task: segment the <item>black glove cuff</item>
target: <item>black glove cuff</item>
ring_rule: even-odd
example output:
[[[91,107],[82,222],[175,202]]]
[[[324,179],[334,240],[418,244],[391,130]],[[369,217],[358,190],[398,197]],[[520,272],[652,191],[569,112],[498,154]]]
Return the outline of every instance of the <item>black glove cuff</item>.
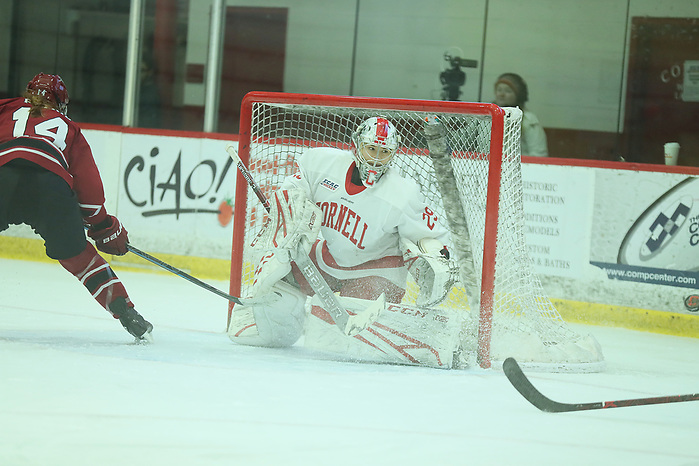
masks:
[[[110,227],[113,223],[113,219],[111,216],[107,216],[104,220],[97,224],[90,226],[90,230],[94,231],[98,231],[106,229]]]

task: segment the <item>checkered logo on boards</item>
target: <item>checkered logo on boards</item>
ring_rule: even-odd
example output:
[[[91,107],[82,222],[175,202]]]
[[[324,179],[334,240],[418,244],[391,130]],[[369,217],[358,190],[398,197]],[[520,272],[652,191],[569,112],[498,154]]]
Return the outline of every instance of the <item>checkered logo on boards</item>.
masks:
[[[641,214],[628,231],[620,246],[617,262],[621,264],[644,267],[669,268],[673,270],[693,272],[699,271],[696,258],[699,251],[699,221],[699,177],[688,177],[661,195]]]

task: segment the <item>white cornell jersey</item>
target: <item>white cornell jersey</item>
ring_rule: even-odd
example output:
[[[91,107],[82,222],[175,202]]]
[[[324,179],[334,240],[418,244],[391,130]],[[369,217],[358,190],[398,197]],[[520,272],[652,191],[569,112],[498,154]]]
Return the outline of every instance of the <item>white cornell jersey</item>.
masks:
[[[305,152],[298,160],[300,172],[284,181],[282,188],[295,186],[303,189],[312,201],[321,208],[323,215],[321,233],[327,244],[329,252],[341,267],[353,267],[369,261],[392,256],[403,256],[398,243],[401,236],[415,242],[425,237],[435,238],[447,245],[448,233],[432,209],[426,204],[417,184],[412,180],[401,177],[395,170],[389,169],[372,188],[356,186],[350,182],[354,166],[354,158],[350,152],[333,148],[313,148]]]

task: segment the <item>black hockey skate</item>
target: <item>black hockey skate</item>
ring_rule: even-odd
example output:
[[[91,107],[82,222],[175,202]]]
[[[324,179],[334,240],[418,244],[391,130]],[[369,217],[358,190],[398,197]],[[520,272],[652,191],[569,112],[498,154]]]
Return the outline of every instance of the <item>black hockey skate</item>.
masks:
[[[117,297],[110,305],[110,309],[114,316],[118,318],[124,328],[138,340],[150,340],[151,338],[150,334],[153,329],[153,325],[147,321],[132,307],[128,306],[124,298],[122,297]]]

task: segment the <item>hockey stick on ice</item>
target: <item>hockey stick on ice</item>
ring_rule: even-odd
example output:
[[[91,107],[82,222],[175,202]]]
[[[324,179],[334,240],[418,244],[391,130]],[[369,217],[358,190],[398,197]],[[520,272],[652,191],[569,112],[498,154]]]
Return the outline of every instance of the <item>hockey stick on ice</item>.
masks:
[[[131,245],[126,245],[129,251],[150,262],[159,266],[164,269],[201,287],[211,292],[232,302],[239,304],[248,305],[263,302],[269,302],[271,295],[266,295],[265,297],[258,299],[234,297],[214,287],[207,284],[183,271],[172,266]]]
[[[385,298],[383,294],[361,313],[351,314],[341,305],[338,299],[307,254],[299,243],[296,256],[294,260],[302,273],[312,288],[322,301],[324,308],[331,316],[338,327],[348,336],[356,335],[374,322],[378,318],[379,312],[385,308]],[[270,203],[253,178],[250,172],[241,160],[232,144],[228,144],[226,150],[251,188],[268,212],[270,211]]]
[[[554,401],[548,398],[536,389],[525,375],[516,360],[512,358],[507,358],[503,363],[503,371],[516,390],[529,402],[542,411],[554,413],[563,412],[580,411],[657,404],[691,401],[699,400],[699,393],[682,395],[676,395],[656,397],[581,403],[562,403]]]

